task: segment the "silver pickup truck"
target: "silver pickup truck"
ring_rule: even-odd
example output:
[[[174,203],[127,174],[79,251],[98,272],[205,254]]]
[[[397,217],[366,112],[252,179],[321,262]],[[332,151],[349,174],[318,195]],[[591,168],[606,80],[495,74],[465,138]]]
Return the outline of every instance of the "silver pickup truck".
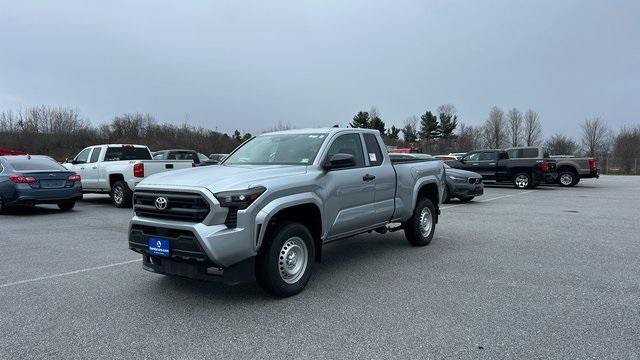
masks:
[[[134,193],[134,216],[129,225],[129,248],[143,255],[143,269],[161,274],[234,283],[255,277],[261,287],[270,294],[281,297],[291,296],[301,291],[311,276],[314,261],[320,261],[323,244],[373,230],[382,233],[403,229],[410,245],[426,246],[432,239],[438,219],[444,186],[444,171],[442,162],[422,159],[392,162],[377,131],[364,129],[329,128],[285,131],[259,135],[241,145],[218,166],[201,167],[153,175],[138,184]]]

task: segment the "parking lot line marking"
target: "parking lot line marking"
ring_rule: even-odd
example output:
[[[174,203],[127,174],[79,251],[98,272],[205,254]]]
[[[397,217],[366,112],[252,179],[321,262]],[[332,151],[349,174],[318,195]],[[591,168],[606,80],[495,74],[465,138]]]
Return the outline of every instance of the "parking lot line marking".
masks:
[[[132,260],[116,263],[100,266],[82,269],[72,271],[68,272],[39,277],[35,278],[18,281],[4,284],[0,284],[0,288],[10,287],[12,286],[39,281],[45,280],[72,275],[80,273],[104,269],[119,266],[141,261],[141,259],[135,259],[137,260]]]
[[[504,198],[517,196],[527,194],[532,192],[536,190],[529,190],[527,191],[521,192],[514,194],[512,194],[504,195],[484,200],[477,201],[475,201],[480,203],[484,202],[487,202]],[[441,209],[447,209],[459,206],[465,205],[467,205],[463,203],[461,204],[457,204],[444,207],[439,208]]]

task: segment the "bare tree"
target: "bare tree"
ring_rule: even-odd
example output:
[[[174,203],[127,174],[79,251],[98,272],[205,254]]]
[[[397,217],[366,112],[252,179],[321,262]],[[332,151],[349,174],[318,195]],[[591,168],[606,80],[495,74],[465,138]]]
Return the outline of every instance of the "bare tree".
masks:
[[[478,149],[482,147],[481,140],[482,142],[482,129],[461,123],[459,127],[457,138],[455,139],[456,147],[456,152],[466,152]]]
[[[581,126],[583,134],[582,135],[582,145],[587,155],[591,157],[596,157],[608,151],[607,146],[608,141],[607,140],[611,133],[603,120],[598,117],[589,119],[585,119],[584,123]]]
[[[549,154],[554,155],[575,155],[579,148],[578,143],[571,138],[561,134],[555,134],[545,142],[545,147]]]
[[[524,144],[527,146],[537,146],[541,143],[542,137],[542,126],[540,122],[538,113],[530,109],[524,114]]]
[[[629,174],[638,174],[640,163],[640,125],[631,128],[623,127],[615,138],[614,151],[615,158],[622,171]]]
[[[518,109],[514,108],[509,111],[507,117],[508,117],[507,124],[508,122],[507,132],[510,139],[510,145],[513,147],[520,146],[523,135],[523,115]]]
[[[490,148],[503,148],[507,143],[507,138],[505,128],[506,121],[504,112],[495,105],[491,110],[483,126],[483,139],[486,146]]]

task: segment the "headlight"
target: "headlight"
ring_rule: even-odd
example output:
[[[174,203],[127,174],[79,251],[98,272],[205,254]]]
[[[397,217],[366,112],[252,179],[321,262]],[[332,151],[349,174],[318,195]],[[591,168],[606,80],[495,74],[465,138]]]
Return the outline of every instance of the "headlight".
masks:
[[[244,190],[228,191],[216,193],[214,195],[219,202],[222,207],[233,207],[239,209],[245,209],[253,203],[260,195],[266,191],[266,188],[261,186],[256,187]]]
[[[448,175],[447,176],[450,180],[457,181],[467,181],[464,178]]]

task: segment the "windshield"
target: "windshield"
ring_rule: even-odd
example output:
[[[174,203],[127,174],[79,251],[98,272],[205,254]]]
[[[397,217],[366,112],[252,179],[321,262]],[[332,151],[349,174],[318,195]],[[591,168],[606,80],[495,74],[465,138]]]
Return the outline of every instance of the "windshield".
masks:
[[[264,135],[256,137],[249,141],[227,158],[224,164],[229,165],[245,164],[252,165],[309,165],[313,162],[327,134],[275,134],[273,135]]]

